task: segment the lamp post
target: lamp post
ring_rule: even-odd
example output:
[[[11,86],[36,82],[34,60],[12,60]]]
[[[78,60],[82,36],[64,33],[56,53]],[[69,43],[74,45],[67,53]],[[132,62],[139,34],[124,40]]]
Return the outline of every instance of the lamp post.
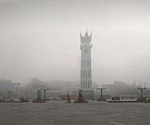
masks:
[[[103,96],[103,90],[108,88],[98,88],[96,89],[101,91],[100,99],[99,97],[98,101],[106,101],[106,100]]]

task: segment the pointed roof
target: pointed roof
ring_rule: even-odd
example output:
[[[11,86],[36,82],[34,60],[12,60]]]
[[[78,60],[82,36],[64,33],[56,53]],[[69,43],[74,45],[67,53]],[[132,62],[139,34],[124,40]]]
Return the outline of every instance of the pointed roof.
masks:
[[[90,35],[89,36],[88,32],[86,28],[86,34],[85,32],[84,37],[80,32],[80,38],[82,43],[85,42],[91,42],[92,35],[92,31]]]

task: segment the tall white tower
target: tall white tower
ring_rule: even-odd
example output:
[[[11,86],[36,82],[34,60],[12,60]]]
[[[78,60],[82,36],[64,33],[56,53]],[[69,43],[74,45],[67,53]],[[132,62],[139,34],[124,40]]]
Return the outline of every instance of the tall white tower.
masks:
[[[87,30],[84,36],[81,34],[80,33],[81,46],[80,44],[81,56],[81,63],[80,78],[80,88],[82,89],[83,93],[83,95],[87,98],[92,98],[92,97],[94,93],[92,87],[92,76],[91,61],[91,50],[92,46],[91,41],[92,37],[92,33],[89,35],[87,32]]]

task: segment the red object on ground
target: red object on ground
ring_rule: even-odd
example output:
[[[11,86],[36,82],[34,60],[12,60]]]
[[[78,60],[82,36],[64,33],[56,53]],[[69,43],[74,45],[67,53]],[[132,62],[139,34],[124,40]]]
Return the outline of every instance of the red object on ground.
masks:
[[[79,93],[78,99],[80,104],[83,100],[83,96]]]

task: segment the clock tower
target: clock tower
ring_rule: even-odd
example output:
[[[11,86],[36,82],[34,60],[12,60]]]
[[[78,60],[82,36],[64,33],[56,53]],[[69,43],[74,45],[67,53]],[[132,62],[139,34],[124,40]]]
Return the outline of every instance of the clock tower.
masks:
[[[89,35],[87,31],[86,32],[84,36],[81,33],[80,35],[81,45],[80,43],[81,57],[81,62],[80,77],[80,87],[83,92],[83,96],[86,98],[93,98],[94,94],[94,92],[92,88],[92,76],[91,61],[91,50],[92,46],[91,41],[92,37],[92,33]]]

